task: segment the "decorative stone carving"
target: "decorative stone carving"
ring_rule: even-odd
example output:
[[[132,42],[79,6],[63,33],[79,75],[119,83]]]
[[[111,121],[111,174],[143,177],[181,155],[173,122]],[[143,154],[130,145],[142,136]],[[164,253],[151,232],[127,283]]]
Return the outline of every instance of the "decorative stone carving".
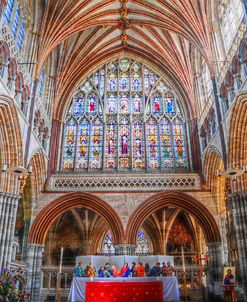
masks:
[[[89,192],[94,191],[105,192],[109,191],[116,192],[147,191],[151,191],[172,190],[172,189],[181,190],[187,189],[192,190],[200,189],[200,179],[199,175],[195,173],[187,174],[136,174],[138,175],[130,174],[115,174],[111,175],[107,174],[81,174],[56,174],[52,175],[49,181],[49,191],[58,191],[67,192],[72,191],[81,192],[85,191]]]

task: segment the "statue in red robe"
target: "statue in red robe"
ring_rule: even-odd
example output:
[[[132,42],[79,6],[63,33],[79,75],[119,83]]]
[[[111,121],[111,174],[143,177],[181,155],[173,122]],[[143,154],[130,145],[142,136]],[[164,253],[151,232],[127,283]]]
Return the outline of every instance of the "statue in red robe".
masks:
[[[126,262],[120,271],[119,276],[122,277],[129,277],[131,273],[130,274],[130,270],[128,266],[128,262],[127,264]]]
[[[139,263],[136,269],[135,273],[135,277],[144,277],[145,275],[145,270],[143,266],[142,267],[142,263]]]

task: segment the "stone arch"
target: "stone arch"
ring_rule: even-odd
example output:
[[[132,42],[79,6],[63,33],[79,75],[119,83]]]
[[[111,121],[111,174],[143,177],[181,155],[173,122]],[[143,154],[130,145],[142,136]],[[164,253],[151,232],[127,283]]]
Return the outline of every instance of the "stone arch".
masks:
[[[26,180],[26,184],[24,188],[23,197],[23,205],[26,217],[31,217],[32,209],[32,200],[38,198],[40,194],[44,187],[45,180],[46,174],[46,163],[44,155],[42,150],[38,148],[32,155],[30,159],[28,164],[28,168],[32,167],[32,171],[31,175],[28,175]]]
[[[204,155],[203,162],[204,162],[203,167],[203,173],[206,186],[207,189],[212,189],[213,186],[215,181],[215,177],[217,176],[217,170],[224,170],[222,157],[219,151],[215,147],[211,146],[209,146],[209,147]]]
[[[0,95],[0,147],[1,161],[2,165],[5,164],[9,167],[19,166],[23,166],[23,150],[21,133],[17,113],[16,108],[12,101],[5,96]],[[18,193],[18,181],[16,176],[5,172],[2,176],[2,190],[6,192]]]
[[[175,192],[171,191],[169,192],[165,192],[159,193],[146,200],[135,212],[130,218],[127,226],[126,235],[126,241],[132,244],[136,242],[136,237],[138,229],[140,228],[142,224],[151,214],[160,209],[164,207],[171,206],[178,208],[192,215],[199,223],[204,233],[206,239],[208,243],[213,242],[220,242],[221,238],[220,233],[218,227],[214,218],[208,209],[196,199],[181,192]]]
[[[246,140],[247,134],[247,93],[245,92],[238,96],[235,103],[233,108],[232,113],[230,124],[228,138],[228,168],[238,168],[240,169],[247,165],[247,160],[246,156],[247,152],[247,144]],[[247,190],[247,175],[246,173],[239,177],[238,186],[240,186],[242,190]]]
[[[99,198],[91,194],[85,193],[72,193],[61,197],[55,200],[45,207],[38,215],[34,221],[31,228],[29,238],[29,243],[44,244],[47,232],[48,232],[49,228],[54,221],[64,213],[69,210],[76,208],[86,208],[91,210],[98,214],[109,224],[109,228],[112,230],[114,241],[117,244],[123,242],[123,227],[119,217],[115,211],[107,204]]]
[[[218,175],[218,171],[224,172],[224,166],[222,157],[220,152],[215,147],[211,146],[207,149],[207,150],[204,156],[203,174],[204,176],[205,184],[206,188],[210,190],[213,197],[215,197],[217,201],[218,211],[219,213],[223,213],[225,210],[225,197],[226,181],[225,177],[219,177]]]

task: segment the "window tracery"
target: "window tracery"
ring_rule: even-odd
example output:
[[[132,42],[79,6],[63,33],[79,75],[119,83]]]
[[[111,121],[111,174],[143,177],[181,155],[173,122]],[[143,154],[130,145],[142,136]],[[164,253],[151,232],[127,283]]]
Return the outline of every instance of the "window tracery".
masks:
[[[111,231],[108,231],[104,239],[103,244],[103,253],[106,255],[111,255],[115,254],[115,249],[113,244],[113,240],[112,233]]]
[[[141,230],[139,230],[137,234],[136,250],[136,254],[146,255],[150,252],[150,248],[149,241],[145,233]]]
[[[65,124],[62,170],[92,171],[102,169],[106,171],[121,171],[130,170],[134,171],[155,170],[173,171],[177,169],[187,169],[187,154],[186,150],[184,121],[178,105],[176,96],[160,76],[144,65],[129,59],[123,58],[105,65],[97,70],[87,78],[74,95],[72,102],[69,108]]]
[[[8,23],[10,23],[12,11],[13,11],[14,4],[15,0],[8,0],[7,4],[6,5],[5,13],[4,14],[6,19]]]

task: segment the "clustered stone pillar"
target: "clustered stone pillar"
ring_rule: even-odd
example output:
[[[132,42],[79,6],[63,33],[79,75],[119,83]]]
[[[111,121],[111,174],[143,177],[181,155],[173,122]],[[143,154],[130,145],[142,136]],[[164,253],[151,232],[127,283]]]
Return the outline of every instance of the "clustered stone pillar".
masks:
[[[223,260],[222,243],[220,242],[210,242],[212,243],[208,243],[209,267],[209,290],[212,295],[217,296],[221,296],[223,295],[222,284],[222,276]]]
[[[41,270],[42,266],[42,262],[44,250],[44,245],[36,244],[29,244],[27,254],[27,290],[31,292],[31,301],[36,302],[40,301],[41,288],[42,284],[42,272]]]
[[[240,271],[245,298],[247,299],[247,191],[241,191],[232,194],[231,193],[229,197],[232,201],[233,211],[233,217],[235,226],[236,234],[236,238],[238,250],[239,258]]]
[[[0,193],[0,267],[9,269],[11,263],[15,228],[16,220],[19,196],[12,194],[4,193]]]
[[[26,261],[27,255],[28,238],[30,226],[31,218],[29,217],[24,217],[24,231],[22,245],[22,261]]]

